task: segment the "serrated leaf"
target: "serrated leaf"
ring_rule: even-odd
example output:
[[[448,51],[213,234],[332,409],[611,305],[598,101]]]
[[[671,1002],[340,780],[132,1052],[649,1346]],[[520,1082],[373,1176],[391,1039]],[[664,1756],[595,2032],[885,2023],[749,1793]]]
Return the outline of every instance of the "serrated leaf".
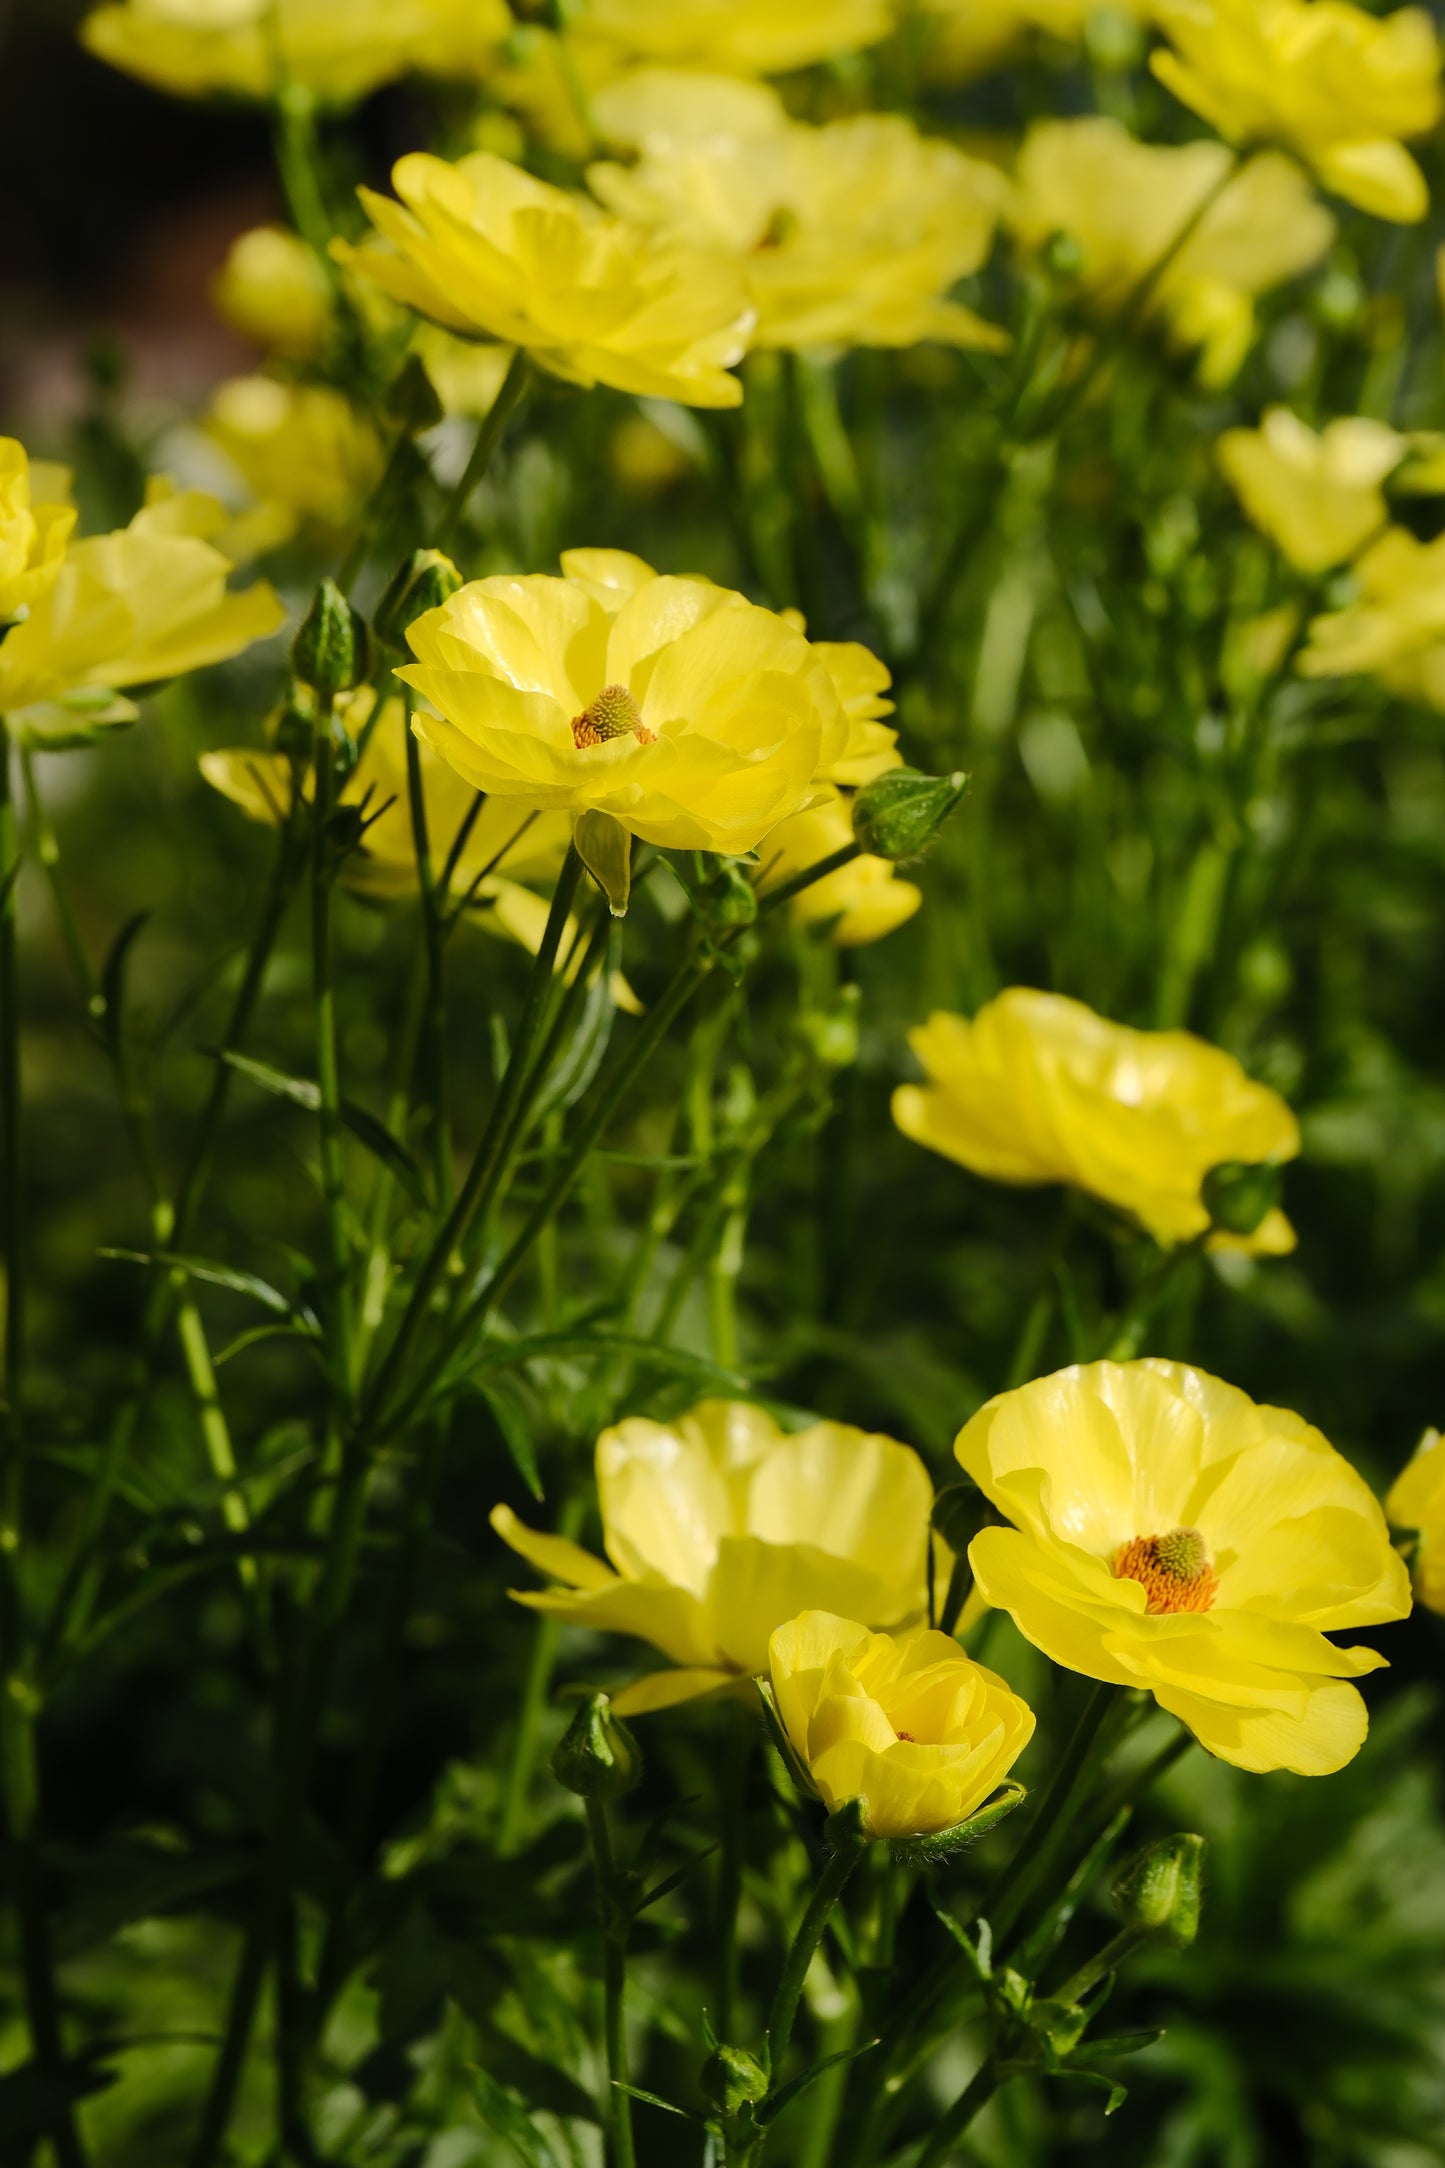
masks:
[[[854,2060],[870,2052],[881,2043],[875,2038],[832,2053],[769,2096],[757,2110],[756,2119],[760,2127],[765,2127],[780,2115],[792,2101],[809,2088],[830,2069]]]
[[[106,1247],[99,1250],[98,1255],[111,1261],[124,1261],[181,1272],[189,1278],[216,1285],[257,1300],[267,1308],[291,1321],[298,1330],[314,1334],[314,1322],[295,1310],[287,1298],[257,1275],[211,1261],[163,1251],[145,1252]]]

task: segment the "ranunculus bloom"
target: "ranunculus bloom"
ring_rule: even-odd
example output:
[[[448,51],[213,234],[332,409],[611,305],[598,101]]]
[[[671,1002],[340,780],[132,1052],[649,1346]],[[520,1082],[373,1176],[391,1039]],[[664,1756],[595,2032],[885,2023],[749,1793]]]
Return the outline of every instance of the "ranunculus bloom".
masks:
[[[296,84],[329,103],[348,104],[410,70],[473,79],[489,69],[511,24],[503,0],[116,0],[93,11],[81,25],[81,41],[98,57],[160,89],[183,96],[227,95],[271,99],[285,82]]]
[[[847,739],[819,777],[821,782],[854,789],[903,764],[897,745],[898,733],[881,719],[895,712],[895,704],[888,696],[892,683],[890,671],[874,652],[859,642],[812,642],[813,652],[832,680],[847,722]],[[789,607],[780,615],[799,632],[806,632],[806,621],[801,612]]]
[[[954,1446],[961,1464],[1013,1526],[983,1530],[968,1556],[982,1594],[1054,1661],[1099,1680],[1150,1692],[1213,1754],[1246,1770],[1328,1774],[1352,1759],[1367,1734],[1366,1705],[1348,1681],[1385,1661],[1369,1648],[1339,1649],[1325,1635],[1402,1618],[1410,1608],[1409,1576],[1389,1541],[1382,1509],[1364,1481],[1319,1432],[1289,1411],[1257,1405],[1237,1389],[1182,1363],[1146,1360],[1076,1366],[992,1399],[964,1428]]]
[[[663,846],[746,853],[805,800],[815,776],[844,750],[848,727],[831,677],[810,644],[782,618],[702,579],[662,577],[625,552],[582,550],[563,555],[564,578],[497,576],[472,583],[412,625],[408,636],[418,662],[400,671],[438,713],[418,716],[419,733],[476,788],[578,815],[589,809],[611,815],[631,833]]]
[[[801,891],[788,906],[794,924],[802,925],[831,923],[831,938],[840,948],[865,945],[884,937],[912,917],[922,902],[922,892],[900,876],[891,862],[865,853]],[[832,788],[770,832],[759,847],[762,870],[757,884],[760,894],[824,860],[853,840],[853,827],[846,800]]]
[[[507,1507],[495,1508],[491,1525],[529,1562],[564,1586],[539,1593],[514,1592],[519,1601],[571,1623],[648,1640],[681,1669],[645,1677],[613,1700],[623,1715],[667,1706],[765,1671],[772,1631],[809,1607],[832,1607],[882,1627],[915,1624],[926,1611],[925,1565],[933,1488],[920,1458],[904,1444],[829,1421],[786,1435],[769,1415],[751,1404],[707,1401],[673,1424],[630,1418],[598,1439],[596,1473],[608,1566],[573,1542],[528,1530]]]
[[[212,286],[212,298],[225,320],[264,348],[290,357],[308,358],[324,350],[332,334],[334,318],[332,283],[314,249],[284,226],[267,225],[251,229],[236,237]]]
[[[1218,442],[1218,461],[1250,519],[1300,571],[1315,575],[1349,559],[1384,525],[1388,513],[1380,484],[1405,456],[1408,440],[1383,424],[1361,416],[1333,420],[1318,434],[1285,407],[1269,409],[1258,430],[1228,430]]]
[[[1156,0],[1154,15],[1175,49],[1154,54],[1152,69],[1183,103],[1234,142],[1275,141],[1295,153],[1333,192],[1377,216],[1398,221],[1418,221],[1429,208],[1424,176],[1400,140],[1429,133],[1441,115],[1440,50],[1435,24],[1423,7],[1405,7],[1381,20],[1342,0]]]
[[[586,0],[569,18],[580,33],[605,39],[633,58],[745,75],[783,73],[874,44],[894,28],[895,9],[889,0],[755,0]]]
[[[769,1665],[776,1707],[791,1744],[829,1812],[859,1799],[867,1835],[898,1841],[943,1832],[967,1820],[996,1789],[1030,1740],[1034,1715],[1002,1680],[963,1653],[955,1639],[928,1629],[895,1638],[825,1611],[811,1610],[779,1627],[770,1638]]]
[[[0,626],[30,607],[56,580],[77,516],[68,504],[37,501],[34,471],[22,445],[16,439],[0,437]]]
[[[1423,543],[1404,528],[1391,528],[1352,567],[1357,599],[1311,622],[1310,643],[1297,665],[1304,676],[1320,678],[1362,674],[1376,675],[1392,692],[1445,709],[1445,535]]]
[[[1437,1430],[1427,1431],[1415,1456],[1398,1477],[1386,1498],[1386,1513],[1391,1525],[1417,1534],[1413,1573],[1415,1590],[1419,1600],[1437,1612],[1445,1613],[1445,1441]]]
[[[991,249],[1002,186],[997,170],[943,142],[926,139],[898,115],[864,115],[816,127],[790,121],[777,100],[771,126],[721,129],[711,117],[712,87],[678,75],[666,100],[671,132],[655,115],[636,166],[594,165],[588,176],[595,191],[614,211],[683,243],[716,250],[735,264],[757,316],[753,345],[792,349],[856,345],[899,347],[927,340],[994,349],[1007,344],[1006,335],[948,296],[956,281],[979,270]],[[626,85],[607,94],[615,114]]]
[[[742,387],[728,371],[745,350],[751,315],[738,274],[725,258],[672,243],[603,212],[587,199],[551,186],[490,153],[477,152],[453,164],[424,152],[407,155],[392,170],[400,203],[365,190],[359,192],[378,233],[357,246],[335,242],[335,255],[390,295],[447,328],[524,347],[540,367],[581,386],[603,383],[624,391],[702,406],[738,405]]]
[[[29,605],[29,614],[0,645],[0,712],[16,711],[88,688],[117,688],[163,680],[230,657],[279,628],[287,615],[279,598],[266,581],[234,594],[226,586],[236,560],[227,551],[227,516],[216,501],[198,492],[170,493],[162,483],[126,529],[70,543],[56,579]]]
[[[893,1117],[906,1136],[990,1179],[1017,1184],[1070,1183],[1133,1215],[1161,1245],[1192,1240],[1210,1225],[1200,1188],[1211,1168],[1227,1163],[1266,1164],[1296,1157],[1301,1142],[1295,1116],[1275,1092],[1251,1079],[1233,1057],[1186,1032],[1142,1032],[1109,1022],[1078,1001],[1026,988],[1010,988],[969,1020],[939,1011],[909,1037],[928,1080],[894,1092]],[[1260,1254],[1280,1254],[1294,1247],[1294,1233],[1282,1213],[1274,1209],[1243,1246]]]
[[[1273,152],[1253,158],[1223,187],[1231,156],[1223,145],[1202,142],[1173,147],[1142,144],[1112,118],[1042,121],[1031,128],[1021,150],[1004,216],[1025,249],[1038,251],[1060,232],[1069,235],[1080,251],[1079,285],[1086,300],[1101,315],[1127,307],[1216,189],[1219,193],[1154,285],[1148,306],[1180,348],[1202,348],[1201,373],[1209,384],[1225,384],[1238,369],[1254,335],[1254,298],[1314,265],[1330,246],[1336,225],[1291,161]]]
[[[383,473],[386,454],[374,422],[343,394],[327,386],[287,384],[261,375],[223,382],[214,395],[204,423],[208,434],[219,444],[258,498],[331,530],[344,530],[355,521]]]

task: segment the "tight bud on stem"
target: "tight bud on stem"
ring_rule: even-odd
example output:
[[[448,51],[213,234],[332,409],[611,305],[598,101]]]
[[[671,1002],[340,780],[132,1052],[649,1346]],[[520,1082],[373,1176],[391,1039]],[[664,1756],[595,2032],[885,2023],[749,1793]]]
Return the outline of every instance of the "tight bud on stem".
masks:
[[[332,580],[322,580],[292,646],[292,666],[296,678],[326,702],[361,683],[369,672],[370,644],[366,624]]]
[[[969,778],[962,771],[940,779],[903,766],[879,776],[859,791],[853,803],[852,817],[855,840],[866,854],[895,863],[918,857],[933,841],[966,792]]]

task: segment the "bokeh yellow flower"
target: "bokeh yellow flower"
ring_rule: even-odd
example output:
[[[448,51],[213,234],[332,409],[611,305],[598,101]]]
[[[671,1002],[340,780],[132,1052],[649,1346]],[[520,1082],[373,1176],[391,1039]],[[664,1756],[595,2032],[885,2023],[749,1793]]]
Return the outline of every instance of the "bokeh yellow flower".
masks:
[[[1295,1116],[1275,1092],[1249,1078],[1235,1058],[1186,1032],[1143,1032],[1108,1022],[1078,1000],[1025,988],[1011,988],[981,1008],[972,1021],[941,1011],[909,1036],[928,1081],[896,1089],[893,1117],[905,1135],[987,1178],[1014,1184],[1069,1183],[1132,1215],[1162,1246],[1192,1240],[1210,1226],[1200,1187],[1216,1165],[1278,1163],[1296,1157],[1301,1142]],[[1254,1253],[1278,1255],[1294,1247],[1295,1233],[1277,1208],[1242,1245]]]
[[[1413,1582],[1417,1598],[1434,1611],[1445,1613],[1445,1441],[1437,1430],[1427,1430],[1415,1455],[1396,1480],[1387,1497],[1385,1509],[1389,1523],[1400,1529],[1413,1532],[1417,1537],[1413,1563]]]
[[[23,446],[14,438],[0,437],[0,627],[28,609],[58,576],[67,545],[75,525],[76,513],[67,503],[46,502],[37,494],[35,473]]]
[[[863,946],[882,938],[912,917],[922,902],[921,890],[901,877],[891,861],[863,854],[802,890],[788,905],[794,925],[830,924],[831,940],[840,947]],[[757,883],[760,894],[815,865],[850,843],[854,833],[846,799],[830,786],[809,805],[776,827],[758,847],[763,870]]]
[[[329,104],[348,105],[388,81],[414,71],[467,79],[481,77],[493,63],[511,22],[503,0],[114,0],[87,15],[79,31],[84,45],[99,58],[157,88],[181,96],[223,94],[268,100],[287,84],[294,84]]]
[[[868,47],[893,29],[897,14],[890,0],[754,0],[598,0],[583,0],[570,16],[579,32],[611,42],[621,53],[636,59],[745,75],[783,73]]]
[[[1381,484],[1406,455],[1408,440],[1382,423],[1365,417],[1338,418],[1317,433],[1285,407],[1269,409],[1257,430],[1231,429],[1219,439],[1218,463],[1254,525],[1271,539],[1295,568],[1313,576],[1350,559],[1386,522],[1387,510]]]
[[[291,358],[311,358],[324,350],[333,332],[334,313],[332,284],[314,250],[286,227],[267,225],[245,231],[233,242],[212,287],[212,298],[224,319],[268,351]]]
[[[234,594],[227,587],[235,562],[217,543],[227,539],[228,517],[216,501],[201,494],[153,491],[152,499],[124,530],[71,542],[55,579],[29,604],[29,615],[0,643],[0,713],[17,711],[89,688],[119,688],[161,681],[230,657],[280,628],[287,612],[273,589],[264,580]]]
[[[382,474],[386,455],[375,423],[342,393],[328,386],[291,384],[260,375],[227,380],[215,392],[203,425],[260,501],[277,504],[328,531],[341,532],[353,525]]]
[[[413,153],[396,163],[392,181],[402,202],[360,191],[377,233],[359,245],[334,243],[337,259],[371,280],[386,293],[447,328],[524,347],[540,367],[579,385],[605,383],[618,389],[703,406],[737,405],[742,387],[727,371],[743,354],[750,318],[740,278],[724,258],[675,245],[601,212],[590,200],[546,184],[490,153],[477,152],[452,164],[426,153]]]
[[[591,811],[612,815],[630,833],[661,846],[746,853],[804,801],[814,777],[844,746],[848,727],[831,678],[804,637],[774,614],[702,579],[663,577],[624,552],[582,550],[563,555],[563,578],[498,576],[471,583],[411,627],[408,637],[418,662],[399,671],[437,711],[417,717],[420,733],[474,786],[576,815]]]
[[[872,1838],[896,1841],[941,1833],[966,1821],[999,1786],[1027,1744],[1034,1728],[1034,1714],[1003,1680],[966,1656],[950,1636],[927,1629],[895,1638],[826,1611],[810,1610],[775,1630],[770,1640],[769,1667],[777,1711],[795,1753],[830,1812],[860,1800],[864,1830]]]
[[[918,1455],[899,1442],[826,1420],[790,1435],[756,1405],[712,1400],[671,1424],[631,1418],[602,1434],[596,1449],[596,1476],[608,1565],[574,1542],[528,1530],[506,1506],[495,1508],[491,1524],[510,1546],[562,1587],[514,1594],[519,1602],[581,1626],[642,1638],[682,1668],[645,1677],[613,1699],[622,1715],[669,1705],[764,1672],[773,1630],[809,1608],[832,1608],[884,1628],[917,1623],[926,1612],[925,1562],[933,1487]]]
[[[1423,7],[1405,7],[1381,19],[1343,0],[1155,0],[1155,17],[1175,48],[1152,56],[1153,71],[1182,102],[1234,143],[1278,142],[1301,159],[1332,192],[1365,210],[1394,221],[1423,219],[1430,199],[1423,175],[1402,141],[1428,133],[1441,117],[1440,44],[1433,20]]]
[[[1103,314],[1126,308],[1206,203],[1198,224],[1158,278],[1148,304],[1178,347],[1203,349],[1201,372],[1209,384],[1223,384],[1238,370],[1254,334],[1254,298],[1311,267],[1327,251],[1336,225],[1291,161],[1271,152],[1251,159],[1224,185],[1231,155],[1223,145],[1200,142],[1172,148],[1142,144],[1109,117],[1038,122],[1025,138],[1005,216],[1024,248],[1035,253],[1059,233],[1068,234],[1080,250],[1079,288],[1092,306]]]
[[[984,74],[1011,58],[1029,33],[1044,32],[1058,40],[1073,41],[1082,38],[1092,18],[1106,14],[1147,21],[1154,0],[1086,0],[924,0],[920,13],[927,41],[923,53],[928,76],[941,81],[967,81]]]
[[[593,190],[617,213],[678,242],[714,250],[735,263],[757,317],[754,345],[792,349],[858,345],[901,347],[928,340],[996,349],[1007,344],[1006,335],[948,296],[957,281],[981,269],[992,245],[1002,186],[997,170],[940,141],[925,138],[898,115],[864,115],[816,127],[790,121],[777,100],[771,127],[720,128],[713,110],[717,96],[706,80],[674,76],[657,105],[670,116],[667,135],[654,120],[638,164],[599,163],[588,171]],[[606,110],[616,113],[621,85]]]
[[[1187,1365],[1152,1359],[1073,1367],[993,1399],[964,1428],[954,1445],[958,1460],[1013,1526],[984,1529],[968,1556],[983,1595],[1054,1661],[1095,1679],[1149,1692],[1212,1753],[1247,1770],[1329,1774],[1353,1758],[1368,1730],[1365,1703],[1348,1681],[1385,1661],[1369,1648],[1339,1649],[1325,1635],[1398,1619],[1410,1609],[1409,1578],[1372,1491],[1322,1434],[1290,1411],[1257,1405],[1239,1390]]]
[[[1424,543],[1404,529],[1392,528],[1351,568],[1356,597],[1337,610],[1312,621],[1309,644],[1299,661],[1300,673],[1313,679],[1370,673],[1399,695],[1445,709],[1445,535]]]

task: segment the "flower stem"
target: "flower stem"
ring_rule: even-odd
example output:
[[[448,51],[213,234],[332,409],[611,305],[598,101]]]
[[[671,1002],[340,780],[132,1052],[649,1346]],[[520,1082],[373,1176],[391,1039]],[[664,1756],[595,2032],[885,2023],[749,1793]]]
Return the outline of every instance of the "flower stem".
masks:
[[[330,821],[335,799],[335,746],[330,701],[318,698],[313,757],[314,772],[311,863],[311,935],[321,1161],[331,1284],[331,1359],[334,1391],[339,1408],[348,1407],[354,1386],[349,1244],[346,1222],[345,1171],[342,1137],[331,927],[334,867],[330,860]]]
[[[604,1950],[605,2045],[608,2083],[603,2122],[609,2138],[609,2149],[614,2168],[636,2168],[631,2097],[622,2088],[629,2083],[625,2023],[627,1921],[606,1805],[600,1800],[586,1800],[586,1813],[592,1845]]]
[[[767,2020],[768,2067],[776,2074],[789,2044],[807,1971],[845,1886],[864,1855],[869,1839],[861,1837],[842,1839],[831,1854],[817,1882],[786,1957]]]
[[[929,2141],[916,2163],[916,2168],[940,2168],[949,2158],[956,2143],[997,2090],[1000,2079],[990,2059],[983,2064],[963,2092],[936,2125]]]
[[[480,423],[471,454],[444,507],[436,532],[436,546],[445,551],[451,550],[467,504],[486,471],[509,417],[521,403],[530,385],[530,368],[525,350],[516,348],[491,409]]]
[[[1087,1780],[1092,1773],[1105,1722],[1117,1704],[1122,1689],[1106,1683],[1096,1683],[1019,1848],[978,1909],[992,1927],[996,1948],[1002,1948],[1050,1863],[1068,1819],[1081,1800]]]

